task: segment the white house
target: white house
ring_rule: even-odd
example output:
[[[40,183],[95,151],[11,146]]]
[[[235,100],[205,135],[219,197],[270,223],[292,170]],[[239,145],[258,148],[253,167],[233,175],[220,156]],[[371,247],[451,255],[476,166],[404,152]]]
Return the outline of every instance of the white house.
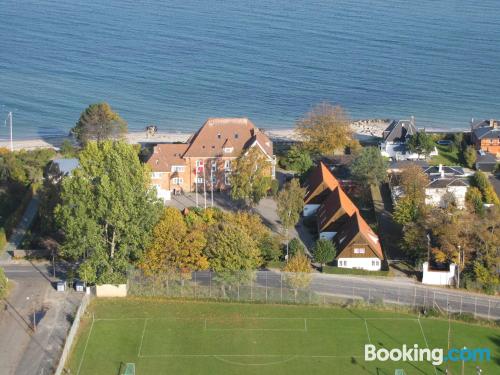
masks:
[[[448,268],[443,270],[434,269],[430,268],[428,262],[423,262],[423,274],[422,283],[429,285],[439,285],[448,286],[455,285],[456,264],[450,264]]]
[[[394,160],[413,160],[424,159],[425,155],[420,155],[408,151],[406,144],[410,136],[415,135],[418,131],[415,125],[415,120],[413,116],[410,120],[393,120],[383,133],[383,140],[380,146],[381,154]],[[437,155],[438,153],[436,146],[429,156]]]
[[[433,166],[423,169],[428,176],[430,181],[425,190],[426,197],[424,202],[428,205],[439,207],[446,207],[450,200],[453,200],[457,207],[461,209],[465,208],[465,199],[469,184],[467,178],[470,174],[464,172],[463,168],[452,166]]]

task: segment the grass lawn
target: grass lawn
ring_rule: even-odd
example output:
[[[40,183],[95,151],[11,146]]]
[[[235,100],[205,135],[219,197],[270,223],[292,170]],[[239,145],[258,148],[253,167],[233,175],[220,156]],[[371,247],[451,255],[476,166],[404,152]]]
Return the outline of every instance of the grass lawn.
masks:
[[[451,145],[436,145],[439,154],[437,156],[433,156],[430,160],[429,164],[434,165],[438,165],[440,164],[450,166],[457,166],[462,165],[459,148],[453,149]]]
[[[399,348],[403,343],[425,347],[447,347],[448,321],[426,318],[418,320],[416,315],[372,310],[350,310],[345,308],[290,305],[276,305],[175,301],[163,299],[100,299],[93,302],[82,325],[68,365],[72,374],[118,374],[122,363],[135,363],[137,375],[154,374],[330,374],[392,374],[398,368],[403,368],[406,374],[444,374],[445,364],[435,368],[428,362],[364,362],[364,345],[369,343],[386,348]],[[480,363],[484,374],[500,374],[500,329],[452,322],[451,339],[453,347],[489,347],[492,353],[492,361]],[[475,363],[466,363],[465,374],[475,373]],[[460,374],[460,366],[454,362],[451,367],[452,374]]]

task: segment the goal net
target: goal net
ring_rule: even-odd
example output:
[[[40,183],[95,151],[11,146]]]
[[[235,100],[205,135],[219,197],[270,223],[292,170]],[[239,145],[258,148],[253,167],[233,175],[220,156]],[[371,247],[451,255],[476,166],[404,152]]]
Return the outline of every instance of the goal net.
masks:
[[[127,363],[122,365],[122,371],[119,373],[122,375],[135,375],[135,363]]]

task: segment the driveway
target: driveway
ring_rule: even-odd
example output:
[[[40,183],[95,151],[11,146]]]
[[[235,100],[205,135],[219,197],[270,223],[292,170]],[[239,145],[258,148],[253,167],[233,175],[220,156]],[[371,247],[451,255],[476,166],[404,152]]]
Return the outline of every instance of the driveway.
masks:
[[[52,374],[57,364],[69,329],[71,325],[71,319],[79,305],[83,295],[72,292],[56,292],[52,284],[52,280],[50,276],[50,263],[31,264],[27,262],[19,262],[7,264],[3,262],[2,266],[13,287],[8,297],[0,302],[0,374]],[[33,326],[33,319],[36,323],[36,331]]]

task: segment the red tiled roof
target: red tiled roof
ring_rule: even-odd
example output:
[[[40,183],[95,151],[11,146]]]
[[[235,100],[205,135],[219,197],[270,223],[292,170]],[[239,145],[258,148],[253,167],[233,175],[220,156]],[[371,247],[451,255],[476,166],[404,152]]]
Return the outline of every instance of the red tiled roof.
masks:
[[[356,235],[360,234],[370,247],[381,260],[384,259],[382,250],[378,236],[375,234],[366,222],[361,216],[357,210],[351,217],[349,221],[343,225],[342,229],[335,237],[335,241],[338,247],[338,254],[337,258],[340,257],[342,251],[349,245]]]
[[[230,143],[234,149],[232,153],[227,156],[237,156],[245,149],[251,146],[257,140],[269,157],[273,155],[272,144],[269,138],[264,134],[247,118],[210,118],[205,123],[193,136],[189,141],[189,146],[184,156],[187,157],[215,157],[224,155],[223,150],[225,144]]]
[[[146,164],[148,164],[154,172],[167,172],[171,171],[172,165],[179,165],[184,166],[186,163],[182,157],[186,150],[189,144],[159,144],[154,147],[153,155],[151,155]]]
[[[329,194],[325,200],[318,209],[317,214],[318,226],[321,232],[325,230],[333,216],[336,215],[339,210],[342,210],[344,214],[348,215],[350,217],[359,210],[357,208],[351,200],[345,193],[342,188],[339,186]]]
[[[332,191],[339,186],[338,182],[326,165],[321,161],[318,166],[311,172],[304,187],[306,190],[306,194],[304,200],[305,204],[307,204],[311,201],[313,193],[323,184],[324,186],[324,190],[328,189]]]

